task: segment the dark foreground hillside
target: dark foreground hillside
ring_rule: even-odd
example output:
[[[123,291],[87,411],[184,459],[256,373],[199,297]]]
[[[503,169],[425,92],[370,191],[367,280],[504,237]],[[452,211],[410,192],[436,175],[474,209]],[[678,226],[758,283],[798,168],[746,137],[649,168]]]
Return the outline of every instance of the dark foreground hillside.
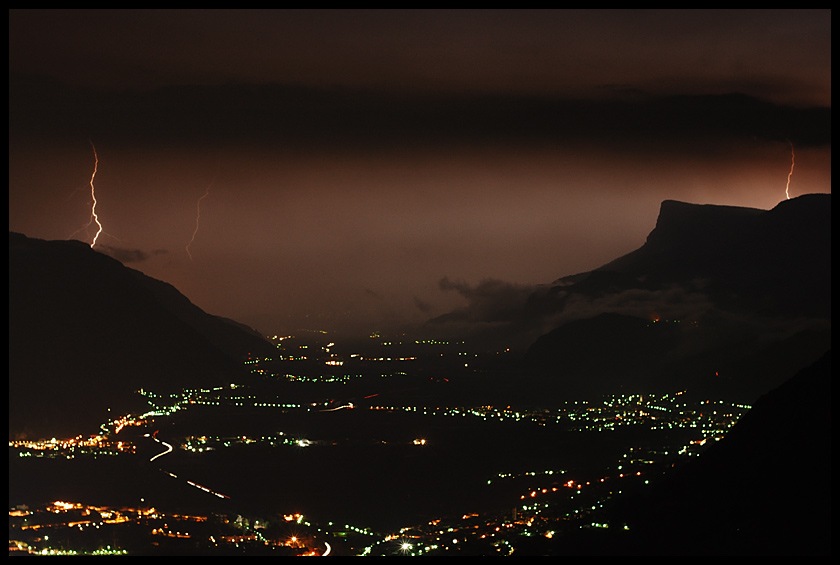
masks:
[[[161,392],[176,391],[186,387],[226,383],[242,369],[241,359],[250,351],[271,351],[269,343],[230,321],[204,313],[170,285],[150,278],[77,241],[44,241],[9,232],[9,438],[70,437],[82,433],[92,433],[110,416],[120,415],[135,408],[133,391],[144,387]]]
[[[609,515],[614,524],[628,523],[630,532],[582,530],[580,536],[534,550],[546,553],[594,555],[830,555],[832,532],[831,485],[831,351],[816,363],[760,399],[723,440],[692,462],[676,470],[647,494],[638,494],[622,501]]]

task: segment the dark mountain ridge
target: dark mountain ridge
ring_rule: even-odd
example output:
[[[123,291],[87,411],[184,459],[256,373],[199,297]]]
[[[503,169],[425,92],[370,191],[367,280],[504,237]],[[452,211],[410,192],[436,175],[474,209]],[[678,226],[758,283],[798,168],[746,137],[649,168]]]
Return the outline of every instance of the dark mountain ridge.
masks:
[[[262,337],[229,320],[204,313],[170,285],[146,276],[78,241],[44,241],[9,232],[9,377],[10,437],[65,436],[91,432],[110,415],[117,416],[138,403],[133,391],[144,388],[167,394],[187,387],[225,384],[243,375],[242,360],[246,354],[272,352],[272,346]]]

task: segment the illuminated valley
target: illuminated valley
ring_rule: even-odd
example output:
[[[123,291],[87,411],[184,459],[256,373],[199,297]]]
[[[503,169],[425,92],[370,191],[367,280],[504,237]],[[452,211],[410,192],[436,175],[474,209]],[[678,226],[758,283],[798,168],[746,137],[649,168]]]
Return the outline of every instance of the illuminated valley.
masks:
[[[272,555],[492,555],[527,554],[545,542],[584,529],[630,532],[634,524],[616,521],[603,511],[615,499],[643,491],[669,471],[721,440],[751,406],[714,399],[692,398],[687,390],[661,394],[620,394],[539,406],[490,403],[491,392],[479,403],[452,403],[479,378],[489,383],[502,380],[488,360],[510,352],[475,352],[462,342],[433,341],[402,343],[371,337],[365,351],[340,346],[321,333],[274,339],[277,356],[244,361],[256,382],[163,394],[144,389],[136,391],[150,406],[144,414],[126,414],[109,421],[85,438],[10,441],[10,471],[18,495],[10,501],[10,551],[36,554],[165,553]],[[66,502],[25,500],[27,476],[36,469],[40,478],[67,474],[79,482],[58,480],[47,492]],[[108,500],[107,492],[119,492],[118,500]],[[102,489],[102,477],[112,484]]]

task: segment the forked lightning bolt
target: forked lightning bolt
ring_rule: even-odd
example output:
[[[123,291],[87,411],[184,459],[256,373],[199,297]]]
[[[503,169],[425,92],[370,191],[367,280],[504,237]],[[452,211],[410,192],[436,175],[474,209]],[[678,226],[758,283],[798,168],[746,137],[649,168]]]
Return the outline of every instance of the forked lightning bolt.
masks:
[[[793,173],[794,169],[795,161],[794,147],[791,141],[787,140],[791,150],[791,165],[789,173],[787,178],[786,191],[786,196],[789,201],[790,198],[789,189],[791,177]]]
[[[194,241],[199,228],[200,213],[200,209],[201,201],[209,195],[210,188],[214,182],[211,181],[210,185],[208,185],[206,189],[204,194],[199,198],[197,202],[196,219],[195,228],[190,241],[185,248],[187,253],[192,261],[192,256],[190,252],[190,247]]]

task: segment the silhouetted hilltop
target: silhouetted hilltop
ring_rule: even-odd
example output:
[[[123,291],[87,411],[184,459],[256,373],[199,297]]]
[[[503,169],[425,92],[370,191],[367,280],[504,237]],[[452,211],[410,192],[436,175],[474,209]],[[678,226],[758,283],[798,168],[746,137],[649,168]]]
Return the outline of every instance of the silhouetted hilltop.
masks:
[[[192,386],[207,386],[228,383],[242,374],[242,358],[249,352],[267,352],[273,349],[266,340],[230,321],[204,313],[170,285],[146,276],[78,241],[44,241],[9,232],[9,378],[10,436],[64,436],[91,432],[110,415],[115,416],[138,402],[132,392],[144,388],[165,393]]]

